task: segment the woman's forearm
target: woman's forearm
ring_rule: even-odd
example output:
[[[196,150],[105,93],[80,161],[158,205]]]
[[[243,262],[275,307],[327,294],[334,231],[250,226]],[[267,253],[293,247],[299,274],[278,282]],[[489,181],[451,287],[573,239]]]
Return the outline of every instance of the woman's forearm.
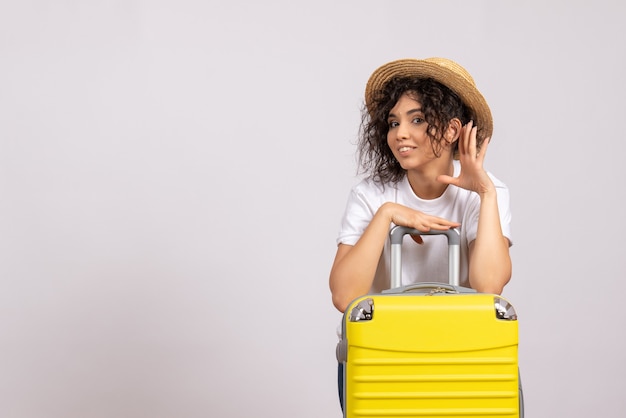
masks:
[[[382,251],[387,237],[391,221],[387,208],[388,205],[383,205],[376,213],[361,237],[354,246],[340,245],[331,272],[329,282],[332,295],[333,303],[339,311],[344,312],[348,304],[357,297],[368,293],[371,287]]]
[[[501,226],[498,208],[496,190],[491,190],[481,195],[481,200],[476,241],[470,244],[469,255],[469,281],[471,287],[481,292],[500,294],[505,286],[511,278],[512,268],[509,250],[509,240],[503,236]]]

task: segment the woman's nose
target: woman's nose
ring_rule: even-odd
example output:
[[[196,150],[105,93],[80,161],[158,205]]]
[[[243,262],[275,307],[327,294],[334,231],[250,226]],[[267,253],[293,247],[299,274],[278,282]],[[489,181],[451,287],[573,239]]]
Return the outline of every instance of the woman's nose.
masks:
[[[400,123],[397,128],[396,133],[397,139],[399,140],[406,139],[409,137],[409,133],[406,124]]]

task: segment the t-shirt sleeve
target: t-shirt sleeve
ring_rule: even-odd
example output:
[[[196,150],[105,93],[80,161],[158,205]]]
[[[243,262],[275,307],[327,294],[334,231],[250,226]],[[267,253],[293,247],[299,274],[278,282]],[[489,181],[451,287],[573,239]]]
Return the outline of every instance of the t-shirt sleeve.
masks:
[[[349,194],[345,210],[343,215],[337,240],[337,244],[355,245],[369,224],[375,213],[378,208],[374,208],[371,201],[367,197],[367,192],[363,190],[364,183],[361,183],[353,188]]]
[[[511,227],[511,220],[510,197],[509,190],[506,186],[502,184],[501,187],[497,187],[498,206],[500,217],[502,232],[505,237],[507,237],[511,246],[513,243]]]

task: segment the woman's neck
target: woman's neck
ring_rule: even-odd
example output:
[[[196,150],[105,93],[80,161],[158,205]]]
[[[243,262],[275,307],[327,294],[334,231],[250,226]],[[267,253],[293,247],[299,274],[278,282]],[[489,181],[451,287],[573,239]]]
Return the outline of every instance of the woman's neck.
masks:
[[[413,170],[407,171],[407,177],[410,185],[413,191],[419,198],[427,200],[435,199],[439,197],[445,192],[447,185],[438,181],[437,177],[444,174],[452,176],[454,173],[453,159],[440,158],[433,160],[433,164],[423,169]]]

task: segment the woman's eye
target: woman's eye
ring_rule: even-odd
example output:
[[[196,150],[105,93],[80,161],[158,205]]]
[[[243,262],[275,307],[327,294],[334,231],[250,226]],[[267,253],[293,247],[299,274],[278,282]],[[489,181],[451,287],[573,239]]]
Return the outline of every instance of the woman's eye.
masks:
[[[394,121],[389,121],[388,124],[389,127],[392,128],[397,127],[399,125],[398,122]]]
[[[416,124],[422,123],[423,121],[423,119],[421,118],[414,118],[412,122]]]

